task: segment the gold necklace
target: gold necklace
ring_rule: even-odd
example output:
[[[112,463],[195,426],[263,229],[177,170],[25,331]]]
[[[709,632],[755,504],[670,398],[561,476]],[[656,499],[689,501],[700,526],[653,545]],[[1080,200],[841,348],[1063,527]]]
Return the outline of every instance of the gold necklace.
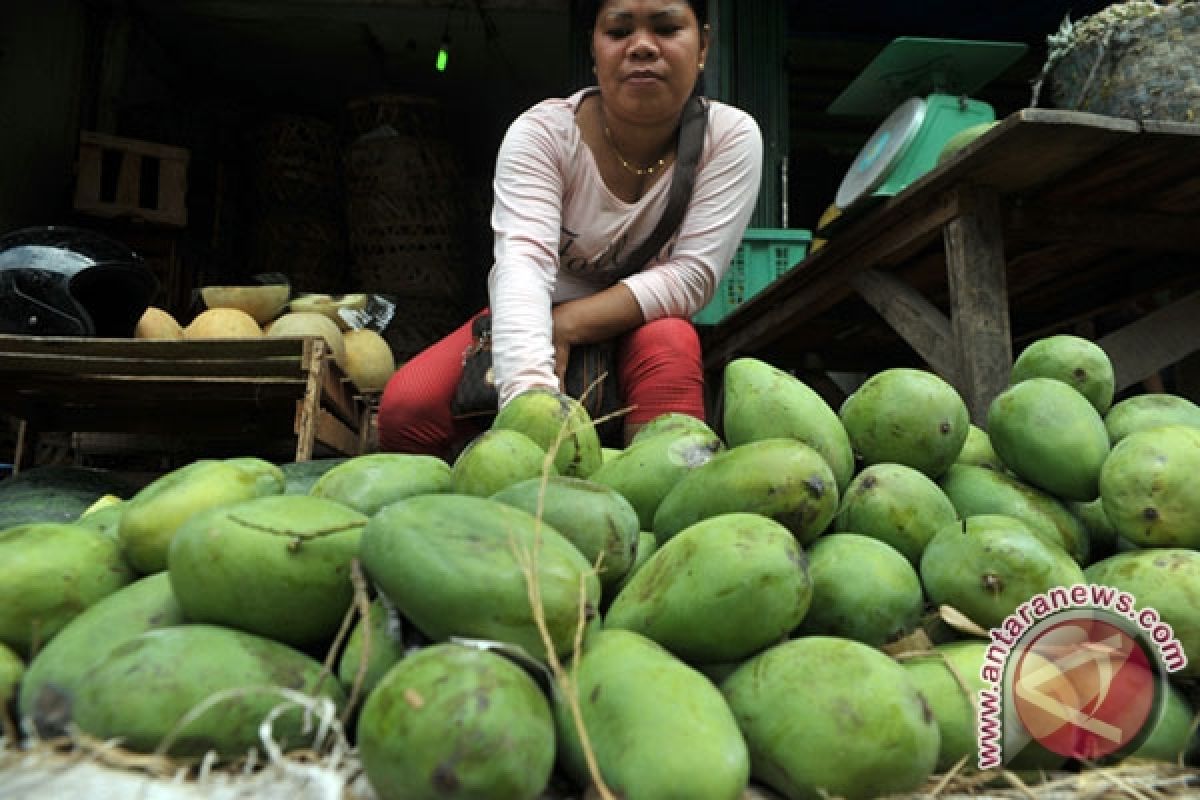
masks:
[[[662,156],[653,164],[643,167],[637,167],[633,165],[624,157],[615,144],[609,127],[606,121],[603,124],[603,130],[605,138],[610,147],[623,167],[631,173],[639,177],[647,175],[652,175],[658,170],[662,169],[666,163],[666,155]]]

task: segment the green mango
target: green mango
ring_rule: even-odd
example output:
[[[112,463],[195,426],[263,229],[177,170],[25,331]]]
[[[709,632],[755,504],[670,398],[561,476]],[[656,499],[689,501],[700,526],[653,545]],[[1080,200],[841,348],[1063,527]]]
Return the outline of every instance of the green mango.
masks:
[[[888,462],[909,466],[936,480],[961,453],[970,425],[967,408],[960,394],[948,382],[931,372],[909,368],[891,368],[874,374],[844,400],[839,410],[839,415],[854,451],[863,465]]]
[[[855,460],[849,437],[838,415],[821,396],[796,377],[761,360],[744,357],[732,361],[725,368],[723,377],[724,393],[724,412],[723,429],[728,447],[771,438],[795,438],[813,447],[826,461],[833,471],[839,492],[844,492],[854,474]]]
[[[1163,705],[1160,716],[1151,722],[1152,727],[1129,753],[1117,755],[1122,759],[1127,758],[1144,759],[1174,764],[1195,764],[1200,752],[1200,740],[1193,725],[1197,713],[1184,692],[1170,682],[1164,685]]]
[[[265,496],[283,493],[286,486],[287,479],[281,468],[274,464],[261,458],[253,456],[245,456],[225,459],[224,463],[242,470],[253,477],[257,484],[256,496]]]
[[[658,547],[657,539],[651,531],[640,531],[638,538],[635,559],[629,570],[611,590],[605,590],[604,594],[609,603],[624,589],[632,579],[657,551]]]
[[[711,460],[715,454],[726,449],[719,437],[712,433],[663,431],[657,436],[642,438],[635,436],[634,441],[622,452],[596,470],[588,480],[613,488],[628,500],[638,515],[640,528],[647,531],[653,528],[654,516],[664,497],[685,474]]]
[[[234,759],[260,748],[259,727],[275,708],[288,701],[286,691],[325,696],[339,709],[345,698],[335,678],[325,672],[320,662],[281,643],[244,632],[209,625],[191,624],[148,631],[123,642],[98,661],[76,696],[73,718],[81,730],[100,739],[121,738],[123,747],[138,752],[152,752],[164,745],[167,755],[196,758],[211,750],[226,759]],[[312,732],[302,708],[290,708],[274,720],[271,737],[286,751],[312,746]],[[186,724],[179,724],[191,713],[197,716]]]
[[[16,697],[26,670],[25,662],[16,652],[4,644],[0,644],[0,714],[7,714],[7,707]]]
[[[1182,547],[1200,549],[1200,480],[1200,428],[1173,425],[1149,429],[1129,434],[1114,446],[1100,473],[1100,496],[1105,514],[1120,536],[1139,546],[1148,547]]]
[[[524,433],[547,453],[553,453],[554,466],[559,474],[587,478],[600,466],[602,459],[600,438],[588,412],[579,401],[564,394],[544,389],[534,389],[522,393],[504,405],[493,420],[492,429],[505,429]]]
[[[1200,600],[1200,551],[1180,548],[1154,548],[1120,553],[1089,565],[1085,572],[1088,582],[1128,592],[1134,598],[1136,610],[1153,609],[1154,615],[1145,621],[1153,626],[1160,621],[1171,627],[1174,642],[1162,645],[1163,659],[1168,669],[1177,670],[1178,678],[1189,679],[1200,677]]]
[[[1115,404],[1104,416],[1106,431],[1113,446],[1131,433],[1167,425],[1184,425],[1200,429],[1200,406],[1188,399],[1177,395],[1165,393],[1150,393],[1130,396]]]
[[[1085,564],[1115,553],[1118,545],[1118,533],[1104,509],[1102,496],[1094,500],[1086,503],[1071,501],[1066,504],[1067,509],[1083,524],[1090,546],[1087,562],[1080,562]]]
[[[838,504],[838,489],[832,470],[815,449],[795,439],[779,438],[751,442],[714,455],[710,461],[690,471],[677,481],[661,502],[655,514],[653,529],[660,545],[687,527],[709,517],[732,512],[752,512],[774,519],[790,530],[802,544],[807,544],[823,532],[833,518]]]
[[[547,468],[547,455],[544,449],[528,436],[516,430],[492,428],[482,433],[470,442],[456,458],[451,469],[451,491],[460,494],[488,497],[507,486],[542,475]],[[556,474],[556,468],[549,465],[550,474]]]
[[[962,449],[953,463],[984,467],[1003,473],[1007,469],[1000,458],[995,452],[988,434],[983,429],[971,424]]]
[[[842,498],[833,524],[837,530],[857,533],[873,537],[891,546],[916,566],[928,541],[936,531],[959,518],[954,505],[938,485],[924,473],[902,464],[881,463],[867,466],[854,477]]]
[[[1069,385],[1053,378],[1030,378],[1003,390],[990,404],[987,417],[988,433],[994,447],[1005,465],[1022,480],[1064,500],[1087,502],[1098,496],[1099,473],[1111,449],[1102,417],[1085,397]]]
[[[1081,565],[1088,563],[1091,556],[1091,543],[1087,529],[1078,517],[1072,513],[1064,501],[1024,482],[1012,475],[986,468],[955,463],[939,480],[939,485],[954,507],[960,519],[983,514],[1000,514],[1018,519],[1043,540],[1064,550]]]
[[[118,534],[120,518],[124,511],[125,501],[116,498],[114,502],[96,510],[86,512],[77,519],[73,524],[96,531],[119,542]]]
[[[549,781],[555,758],[555,728],[548,702],[533,679],[518,666],[501,655],[456,644],[438,644],[420,650],[394,666],[367,699],[357,725],[357,742],[366,777],[380,800],[440,800],[468,798],[503,800],[528,800],[538,797]]]
[[[159,477],[143,488],[127,501],[119,522],[118,536],[127,560],[140,575],[166,570],[168,548],[176,531],[189,518],[200,511],[258,497],[283,493],[286,482],[281,469],[259,459],[237,459],[221,460],[203,459],[179,468]]]
[[[1058,380],[1070,386],[1086,398],[1101,416],[1108,412],[1114,399],[1115,377],[1111,359],[1099,345],[1087,339],[1069,334],[1058,334],[1037,339],[1021,351],[1013,363],[1010,374],[1010,384],[1014,385],[1029,378],[1046,378]]]
[[[527,512],[492,499],[452,494],[417,495],[387,506],[370,519],[361,537],[360,556],[365,570],[401,613],[427,636],[439,642],[453,635],[489,639],[516,644],[536,658],[545,658],[545,647],[531,611],[527,575],[537,581],[548,634],[558,656],[572,652],[577,627],[597,612],[601,587],[592,567],[575,546],[554,529]],[[536,563],[527,562],[537,546]]]
[[[601,776],[616,796],[644,800],[687,798],[691,800],[737,800],[748,783],[749,763],[745,742],[730,709],[715,686],[703,675],[642,635],[626,630],[603,630],[590,637],[569,667],[577,677],[576,689],[583,723]],[[554,708],[562,768],[577,784],[586,786],[590,779],[568,697],[556,692]]]
[[[813,586],[804,554],[788,528],[760,514],[730,513],[711,517],[690,526],[664,543],[614,600],[605,617],[605,628],[633,630],[656,642],[686,662],[700,664],[740,660],[782,639],[804,619],[812,600]]]
[[[338,502],[368,516],[372,515],[385,505],[415,494],[446,492],[451,490],[451,467],[444,461],[436,456],[398,453],[373,453],[355,457],[332,467],[316,480],[308,494]]]
[[[916,569],[902,554],[888,544],[871,537],[849,532],[825,534],[808,551],[809,571],[812,578],[812,594],[811,607],[797,630],[798,635],[828,635],[851,639],[879,648],[919,628],[924,607],[924,594]]]
[[[744,735],[750,752],[753,778],[793,800],[812,800],[829,795],[853,800],[914,791],[932,774],[938,757],[939,731],[928,704],[901,666],[880,651],[862,643],[834,637],[812,636],[781,643],[748,660],[722,683],[721,689]]]
[[[1068,587],[1084,582],[1082,569],[1065,551],[1046,542],[1017,518],[996,514],[982,514],[968,517],[937,532],[923,553],[919,572],[930,602],[952,606],[985,629],[997,627],[1025,601],[1056,586]]]
[[[366,620],[360,617],[352,629],[338,663],[338,678],[346,692],[350,694],[365,655],[365,669],[361,691],[363,696],[368,695],[380,681],[390,668],[400,661],[404,654],[404,649],[401,618],[384,596],[378,596],[371,602]]]
[[[21,525],[0,531],[0,562],[3,566],[3,578],[0,582],[0,641],[26,658],[53,639],[69,622],[98,601],[129,583],[134,578],[116,541],[93,530],[74,524],[44,522]]]
[[[75,698],[89,678],[95,664],[119,645],[146,631],[182,624],[185,619],[172,591],[168,574],[161,572],[137,580],[104,597],[69,622],[30,662],[21,687],[19,704],[21,716],[30,718],[39,734],[47,738],[66,734],[66,725],[71,719]]]
[[[677,412],[666,412],[652,419],[636,431],[630,441],[629,446],[664,433],[674,435],[694,433],[712,437],[717,435],[706,422],[691,415]]]
[[[936,768],[939,773],[949,771],[965,756],[967,769],[975,768],[978,763],[979,719],[976,707],[979,692],[993,685],[983,679],[981,672],[990,642],[975,639],[943,643],[922,654],[904,659],[901,663],[909,677],[928,702],[938,726],[940,737],[939,755]],[[1032,740],[1004,765],[1011,770],[1050,770],[1062,767],[1067,759]]]
[[[302,648],[331,642],[352,602],[351,563],[358,554],[359,542],[368,517],[348,507],[326,499],[300,495],[274,495],[209,509],[193,515],[178,529],[168,551],[168,570],[175,595],[189,620],[240,629]]]
[[[634,562],[640,529],[638,515],[629,502],[616,490],[590,480],[563,476],[549,476],[544,480],[538,476],[509,486],[492,495],[493,499],[537,515],[577,547],[586,560],[593,565],[599,564],[598,572],[602,588],[613,586],[621,580]]]

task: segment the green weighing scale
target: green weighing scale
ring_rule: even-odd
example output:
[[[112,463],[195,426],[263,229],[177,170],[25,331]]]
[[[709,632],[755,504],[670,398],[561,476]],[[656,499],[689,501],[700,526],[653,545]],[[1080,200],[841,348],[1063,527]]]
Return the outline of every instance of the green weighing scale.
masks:
[[[841,212],[856,210],[896,194],[935,166],[946,142],[961,130],[996,121],[991,105],[968,96],[1005,71],[1027,51],[1028,46],[1022,43],[900,37],[890,43],[826,110],[835,115],[877,116],[886,114],[886,118],[861,149],[837,191],[834,206]]]

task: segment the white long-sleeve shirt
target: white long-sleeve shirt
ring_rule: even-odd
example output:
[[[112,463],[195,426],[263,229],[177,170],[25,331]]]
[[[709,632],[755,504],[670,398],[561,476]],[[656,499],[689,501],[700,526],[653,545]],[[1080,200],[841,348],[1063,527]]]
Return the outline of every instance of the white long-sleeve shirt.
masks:
[[[627,203],[608,190],[575,121],[575,113],[589,89],[567,97],[544,100],[519,116],[508,129],[499,151],[494,179],[494,202],[491,221],[494,232],[494,263],[489,274],[489,301],[493,316],[492,345],[494,372],[501,405],[527,389],[538,387],[558,388],[552,341],[551,305],[589,295],[614,284],[614,263],[650,235],[665,209],[674,163],[637,202]],[[635,297],[646,321],[670,316],[690,318],[707,304],[736,252],[755,205],[761,179],[763,147],[760,129],[750,114],[731,106],[710,100],[708,122],[693,191],[679,231],[642,270],[621,280]]]

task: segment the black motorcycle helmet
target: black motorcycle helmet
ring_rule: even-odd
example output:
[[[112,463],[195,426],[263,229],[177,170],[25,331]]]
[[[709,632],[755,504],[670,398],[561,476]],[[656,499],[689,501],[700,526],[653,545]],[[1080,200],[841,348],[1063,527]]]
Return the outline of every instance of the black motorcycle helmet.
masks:
[[[96,232],[72,227],[47,226],[16,230],[0,237],[0,333],[47,336],[130,337],[160,285],[142,259],[126,245]]]

